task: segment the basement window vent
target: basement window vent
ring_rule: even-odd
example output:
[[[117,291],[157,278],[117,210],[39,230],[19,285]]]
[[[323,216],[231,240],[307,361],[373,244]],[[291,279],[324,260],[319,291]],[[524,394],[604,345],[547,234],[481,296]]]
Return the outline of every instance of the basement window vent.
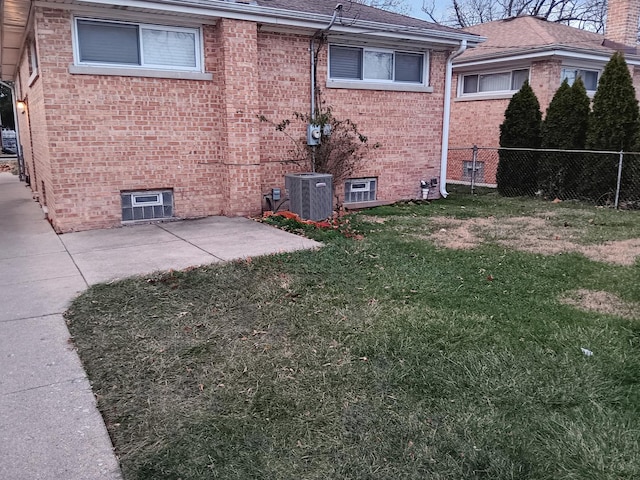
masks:
[[[372,201],[376,201],[377,179],[375,178],[362,178],[360,179],[350,179],[345,182],[345,203],[351,203]]]
[[[122,218],[122,222],[135,221],[144,221],[169,218],[173,217],[173,190],[161,190],[159,191],[147,191],[121,192]]]
[[[475,169],[472,161],[464,161],[463,163],[462,180],[467,181],[472,181],[482,183],[485,181],[484,169],[484,162],[478,161],[475,164]]]

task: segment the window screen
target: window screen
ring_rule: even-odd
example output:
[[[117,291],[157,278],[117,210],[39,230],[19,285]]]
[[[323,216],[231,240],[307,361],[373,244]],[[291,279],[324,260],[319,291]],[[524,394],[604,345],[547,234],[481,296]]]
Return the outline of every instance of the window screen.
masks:
[[[421,54],[396,53],[395,58],[395,80],[401,82],[406,82],[423,83],[423,60],[424,56]]]
[[[140,65],[140,54],[138,42],[138,26],[134,25],[78,20],[77,27],[80,62],[110,63]]]
[[[425,55],[421,53],[412,53],[398,52],[368,48],[352,47],[331,45],[329,52],[329,77],[333,79],[366,80],[368,81],[424,83],[424,69]]]
[[[355,79],[362,79],[362,49],[349,47],[335,46],[330,47],[330,78]]]
[[[463,75],[462,80],[462,94],[469,94],[487,92],[501,92],[516,91],[520,89],[529,76],[529,69],[520,69],[512,71],[495,73]]]
[[[117,65],[189,70],[199,70],[200,66],[199,54],[200,50],[200,38],[197,29],[192,28],[170,27],[140,24],[112,22],[84,19],[77,19],[76,26],[77,30],[78,58],[79,63],[110,64]]]
[[[463,93],[476,93],[478,90],[478,75],[467,75],[463,77]]]
[[[529,77],[529,69],[523,69],[521,70],[516,70],[512,72],[511,90],[517,91],[520,90],[525,81],[527,81]]]

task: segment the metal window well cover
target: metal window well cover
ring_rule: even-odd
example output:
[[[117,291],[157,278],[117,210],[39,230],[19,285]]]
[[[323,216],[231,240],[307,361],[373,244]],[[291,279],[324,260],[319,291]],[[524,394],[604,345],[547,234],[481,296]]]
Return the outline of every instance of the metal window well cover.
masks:
[[[298,215],[303,219],[316,221],[325,219],[331,217],[333,212],[333,192],[332,175],[328,174],[314,173],[285,174],[285,187],[288,192],[289,198],[290,210]]]

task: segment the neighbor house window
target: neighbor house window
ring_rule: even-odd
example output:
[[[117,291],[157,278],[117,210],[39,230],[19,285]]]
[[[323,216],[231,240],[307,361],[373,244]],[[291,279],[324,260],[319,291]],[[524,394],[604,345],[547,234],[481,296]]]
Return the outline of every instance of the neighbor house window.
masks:
[[[566,79],[571,86],[577,78],[581,78],[587,91],[595,91],[597,88],[599,71],[595,70],[589,70],[581,69],[570,67],[564,67],[561,72],[561,81]]]
[[[469,181],[473,180],[475,182],[484,183],[484,174],[485,166],[484,162],[477,161],[475,164],[471,161],[464,161],[463,164],[462,176],[462,180]]]
[[[493,73],[479,74],[470,74],[461,76],[461,95],[496,92],[505,92],[518,91],[529,77],[529,69],[519,69],[510,71]]]
[[[329,77],[333,80],[343,80],[418,84],[425,84],[425,53],[405,52],[391,50],[332,45],[329,51]]]
[[[78,64],[91,65],[136,67],[196,71],[201,71],[200,32],[195,28],[187,28],[85,19],[76,19],[76,59]]]

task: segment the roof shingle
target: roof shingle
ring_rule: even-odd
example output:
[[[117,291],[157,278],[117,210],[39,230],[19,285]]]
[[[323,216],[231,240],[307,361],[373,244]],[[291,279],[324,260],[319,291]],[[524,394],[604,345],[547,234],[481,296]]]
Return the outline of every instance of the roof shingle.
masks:
[[[463,30],[486,37],[487,41],[474,49],[468,50],[455,61],[459,63],[482,58],[496,58],[519,54],[546,49],[560,49],[610,55],[617,50],[624,50],[631,55],[636,54],[635,49],[625,49],[619,45],[606,41],[603,35],[595,33],[558,23],[548,21],[542,18],[530,16],[522,16],[474,25]]]
[[[351,24],[355,20],[361,20],[388,24],[403,27],[411,27],[451,33],[464,33],[462,30],[444,26],[407,16],[383,10],[362,4],[349,1],[331,0],[256,0],[256,4],[260,6],[293,11],[318,14],[332,15],[337,4],[341,3],[343,6],[341,13],[336,17],[338,22],[342,21],[347,24]]]

